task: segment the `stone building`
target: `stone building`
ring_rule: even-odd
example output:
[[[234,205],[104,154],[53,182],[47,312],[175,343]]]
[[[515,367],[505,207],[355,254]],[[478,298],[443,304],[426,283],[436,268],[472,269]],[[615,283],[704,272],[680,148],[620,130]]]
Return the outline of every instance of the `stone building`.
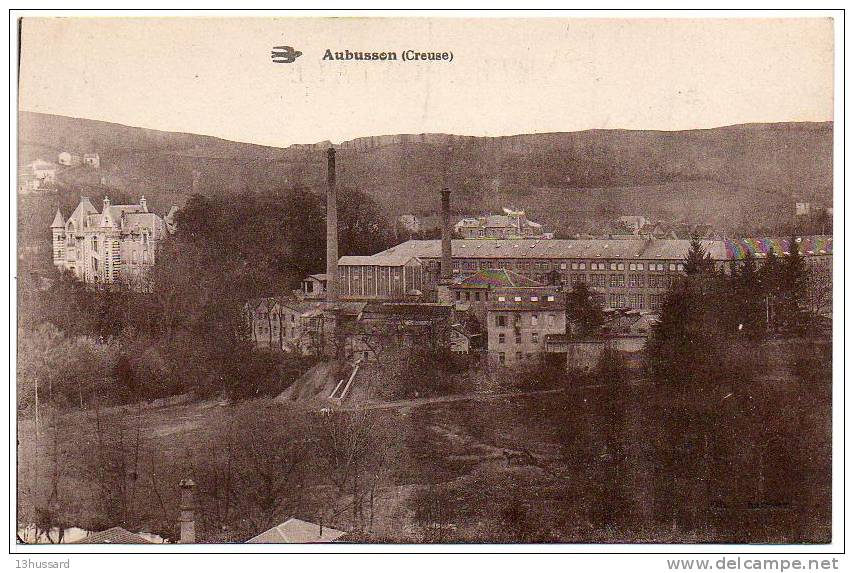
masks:
[[[83,160],[81,156],[72,154],[72,153],[65,151],[58,154],[58,164],[66,166],[77,166],[82,164]]]
[[[101,165],[100,158],[99,154],[95,153],[88,153],[83,155],[83,164],[87,166],[92,168],[99,169]]]
[[[140,289],[147,272],[154,263],[158,244],[165,238],[167,232],[163,219],[154,213],[149,212],[145,198],[141,196],[140,203],[132,205],[112,205],[108,197],[104,197],[102,212],[98,211],[87,197],[81,197],[79,204],[66,220],[58,209],[51,225],[53,248],[53,264],[60,269],[73,272],[77,278],[87,283],[111,284],[121,279]]]
[[[525,212],[505,208],[503,215],[491,215],[474,218],[465,218],[456,223],[454,229],[458,236],[468,239],[495,239],[528,238],[535,237],[544,238],[543,225],[527,219]]]
[[[488,355],[492,363],[502,365],[513,365],[534,357],[545,351],[547,335],[566,334],[565,296],[560,287],[509,287],[493,289],[488,305],[486,322]]]

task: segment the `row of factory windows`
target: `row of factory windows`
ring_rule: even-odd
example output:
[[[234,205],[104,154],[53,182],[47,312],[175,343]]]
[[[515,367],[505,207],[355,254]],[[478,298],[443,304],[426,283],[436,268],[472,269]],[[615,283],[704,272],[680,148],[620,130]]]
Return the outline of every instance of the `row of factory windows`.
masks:
[[[466,260],[453,260],[453,272],[468,271],[473,271],[491,268],[498,268],[513,269],[525,271],[532,270],[602,270],[621,271],[680,272],[684,270],[684,263],[675,261],[671,262],[631,262],[627,263],[622,261],[590,261],[558,262],[543,260],[538,261],[497,259],[485,260],[470,259]],[[430,266],[432,270],[438,270],[439,262],[431,261]]]
[[[600,293],[594,292],[593,296],[600,305],[620,309],[649,309],[655,311],[660,311],[664,302],[666,294],[647,294],[649,295],[630,293]]]
[[[527,302],[540,302],[541,300],[553,303],[555,299],[554,295],[546,295],[544,298],[538,295],[524,296],[519,295],[511,297],[507,295],[499,295],[497,298],[498,302],[506,302],[510,300],[517,302],[522,302],[523,300]],[[489,300],[489,292],[476,291],[472,292],[468,291],[465,292],[457,290],[455,294],[456,301],[472,301],[477,302]]]
[[[674,275],[612,274],[608,275],[604,274],[589,274],[591,275],[573,273],[563,280],[566,285],[574,285],[580,283],[586,283],[593,287],[604,288],[608,287],[613,288],[620,288],[624,287],[633,288],[667,288],[673,284],[678,278]]]
[[[638,309],[650,309],[656,311],[661,310],[666,295],[663,293],[646,295],[637,293],[610,293],[592,292],[593,297],[600,305],[615,308]],[[507,314],[495,314],[495,326],[499,328],[507,328],[510,322]],[[514,327],[521,325],[521,314],[512,314]],[[539,325],[537,314],[531,314],[530,325],[534,327]],[[547,326],[554,326],[555,314],[549,314]]]
[[[529,325],[532,327],[546,326],[550,328],[554,327],[556,322],[556,314],[547,314],[545,322],[541,323],[537,313],[530,314]],[[510,316],[506,314],[495,314],[495,326],[501,328],[507,328],[510,322],[509,320]],[[513,320],[513,326],[517,327],[521,326],[522,320],[522,315],[517,313],[512,314]]]

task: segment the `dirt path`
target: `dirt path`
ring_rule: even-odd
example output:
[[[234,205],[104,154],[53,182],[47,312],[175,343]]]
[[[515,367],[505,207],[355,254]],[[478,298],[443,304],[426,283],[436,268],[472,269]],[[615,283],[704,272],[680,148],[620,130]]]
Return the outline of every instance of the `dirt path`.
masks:
[[[481,401],[504,398],[521,397],[556,394],[566,392],[594,389],[605,387],[605,384],[590,384],[581,386],[574,386],[556,389],[519,391],[496,393],[480,393],[458,394],[436,397],[407,399],[379,402],[369,401],[359,404],[348,404],[330,409],[337,411],[360,411],[415,408],[428,405],[466,401]],[[640,379],[629,383],[633,386],[639,386],[647,384],[647,380]]]
[[[360,404],[350,404],[335,408],[335,411],[359,411],[414,408],[427,405],[474,400],[480,401],[503,398],[555,394],[566,391],[566,389],[550,389],[548,390],[522,391],[488,394],[460,394],[435,397],[407,399],[383,402],[368,402]]]

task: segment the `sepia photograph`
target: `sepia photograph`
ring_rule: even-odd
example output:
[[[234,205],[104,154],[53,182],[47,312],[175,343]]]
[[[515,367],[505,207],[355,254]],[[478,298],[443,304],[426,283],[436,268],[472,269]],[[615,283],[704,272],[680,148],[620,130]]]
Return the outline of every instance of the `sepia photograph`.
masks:
[[[840,136],[835,129],[837,50],[842,49],[841,14],[594,13],[314,14],[239,13],[109,14],[84,12],[10,14],[13,52],[11,202],[11,519],[10,552],[258,550],[389,550],[556,550],[702,545],[827,552],[842,543],[841,451],[833,433],[842,430],[842,291],[834,292],[834,231],[842,234]]]

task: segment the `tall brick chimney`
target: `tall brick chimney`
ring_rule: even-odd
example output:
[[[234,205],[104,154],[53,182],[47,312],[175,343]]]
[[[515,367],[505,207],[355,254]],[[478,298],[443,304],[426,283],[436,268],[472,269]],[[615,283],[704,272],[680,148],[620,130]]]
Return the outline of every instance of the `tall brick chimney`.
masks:
[[[338,232],[336,184],[335,149],[331,146],[327,152],[327,220],[326,224],[327,236],[326,266],[327,282],[327,301],[331,303],[337,301],[338,275]]]
[[[190,544],[195,543],[195,522],[194,518],[195,502],[194,496],[196,485],[191,478],[180,480],[179,485],[181,491],[180,514],[179,520],[180,532],[179,543],[186,544]]]
[[[452,267],[451,233],[450,218],[450,189],[445,188],[441,190],[441,221],[442,229],[440,278],[443,280],[450,280],[453,274]]]
[[[437,297],[439,302],[452,302],[450,288],[453,281],[452,252],[452,245],[451,240],[452,234],[450,220],[450,188],[443,188],[441,191],[441,220],[442,230],[441,249],[440,276],[437,288]]]

